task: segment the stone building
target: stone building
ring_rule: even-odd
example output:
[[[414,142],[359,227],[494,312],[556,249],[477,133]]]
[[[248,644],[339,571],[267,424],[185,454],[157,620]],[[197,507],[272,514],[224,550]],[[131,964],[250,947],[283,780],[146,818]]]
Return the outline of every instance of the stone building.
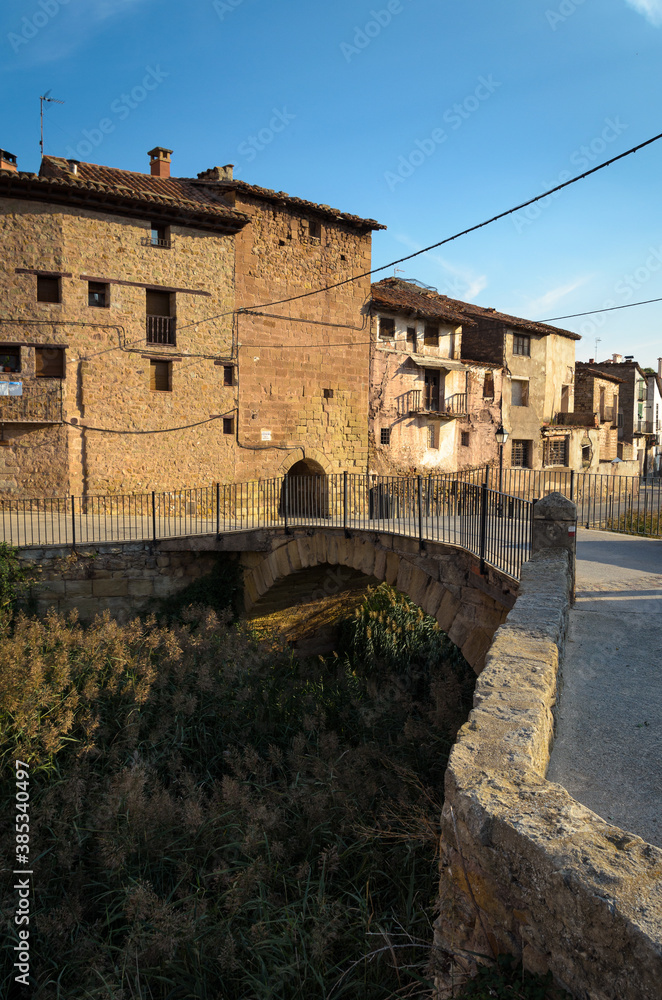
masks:
[[[618,421],[618,442],[617,446],[618,458],[627,464],[624,471],[634,474],[645,474],[654,457],[654,435],[652,425],[647,423],[647,410],[648,390],[646,374],[631,356],[624,356],[615,353],[612,358],[600,363],[594,361],[590,367],[599,372],[621,378],[618,401],[619,406]]]
[[[572,416],[576,425],[584,428],[584,436],[579,442],[581,449],[581,468],[588,472],[608,473],[612,471],[610,466],[618,456],[618,434],[619,388],[623,385],[623,380],[614,375],[602,372],[595,368],[593,360],[586,363],[576,362],[575,375],[575,409]]]
[[[380,474],[402,474],[418,471],[429,473],[462,470],[493,462],[498,456],[495,433],[501,419],[502,366],[496,363],[461,360],[465,331],[476,324],[462,310],[464,303],[451,303],[433,289],[415,281],[389,278],[373,284],[370,313],[372,349],[370,407],[371,471]]]
[[[371,232],[378,223],[233,180],[231,167],[213,168],[194,178],[170,177],[170,151],[159,146],[150,152],[149,174],[44,156],[39,174],[18,172],[14,156],[0,150],[0,197],[2,225],[0,368],[0,491],[23,496],[83,495],[168,489],[280,475],[289,470],[323,472],[367,468],[369,351],[368,322],[361,310],[369,296],[368,277],[323,294],[267,306],[370,269]]]

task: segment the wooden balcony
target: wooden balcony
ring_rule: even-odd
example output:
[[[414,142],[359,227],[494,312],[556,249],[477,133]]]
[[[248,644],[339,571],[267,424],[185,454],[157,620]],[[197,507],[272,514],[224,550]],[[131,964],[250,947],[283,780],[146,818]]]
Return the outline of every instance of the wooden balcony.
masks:
[[[146,342],[152,344],[157,344],[176,345],[176,321],[174,317],[170,317],[154,315],[146,315]]]
[[[424,390],[417,389],[409,391],[398,398],[398,410],[401,415],[415,415],[425,413],[433,416],[449,419],[467,415],[467,393],[458,393],[448,396],[444,396],[438,399],[433,393],[429,393]]]
[[[0,423],[43,424],[54,424],[63,422],[62,389],[61,383],[57,387],[4,380],[0,376]]]
[[[598,414],[590,411],[574,411],[572,412],[560,412],[556,414],[550,422],[550,426],[568,426],[589,427],[593,428],[598,426]]]

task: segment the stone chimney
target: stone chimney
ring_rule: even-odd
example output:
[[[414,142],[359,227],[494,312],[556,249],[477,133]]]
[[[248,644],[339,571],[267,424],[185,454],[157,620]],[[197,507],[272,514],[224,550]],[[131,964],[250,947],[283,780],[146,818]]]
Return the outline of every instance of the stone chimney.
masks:
[[[216,166],[197,174],[199,180],[224,181],[233,181],[233,164],[228,164],[224,166]]]
[[[156,147],[148,152],[150,159],[150,170],[152,176],[162,178],[170,178],[170,158],[173,151],[162,147]]]
[[[0,149],[0,170],[8,170],[13,172],[17,172],[17,164],[15,155]]]
[[[662,358],[658,358],[658,377],[662,379]]]
[[[612,362],[616,364],[621,364],[623,361],[623,356],[619,354],[615,353],[612,356]]]

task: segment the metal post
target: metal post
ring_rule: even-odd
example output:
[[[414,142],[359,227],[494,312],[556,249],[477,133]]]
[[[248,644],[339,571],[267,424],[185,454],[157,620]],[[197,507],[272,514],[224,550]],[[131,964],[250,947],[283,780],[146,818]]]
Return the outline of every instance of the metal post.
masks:
[[[156,526],[156,519],[155,496],[155,491],[152,491],[151,498],[152,496],[152,518],[153,536],[153,540],[156,540],[157,535]]]
[[[487,521],[487,494],[488,490],[487,481],[481,485],[480,531],[479,552],[480,565],[479,570],[481,575],[485,575],[485,555],[486,543]]]
[[[417,498],[419,530],[419,548],[421,552],[425,549],[425,541],[423,535],[422,504],[422,475],[417,475],[417,491],[418,495]]]
[[[72,494],[71,499],[72,521],[72,544],[75,549],[76,543],[76,539],[75,516],[75,498]]]
[[[218,481],[216,484],[216,533],[220,535],[220,484]]]
[[[286,475],[283,479],[282,493],[283,497],[284,523],[285,531],[286,534],[290,534],[288,519],[289,498],[288,479]]]
[[[348,524],[348,475],[347,471],[343,471],[343,525],[345,537],[349,537]]]
[[[499,493],[503,492],[502,485],[503,487],[503,444],[500,444],[499,447]]]

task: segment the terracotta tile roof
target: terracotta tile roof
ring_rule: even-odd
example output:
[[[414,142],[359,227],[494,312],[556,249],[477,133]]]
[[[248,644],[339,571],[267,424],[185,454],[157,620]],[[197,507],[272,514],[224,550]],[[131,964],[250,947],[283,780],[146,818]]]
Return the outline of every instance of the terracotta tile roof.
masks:
[[[623,383],[625,380],[599,370],[591,366],[590,363],[576,362],[576,368],[577,374],[586,374],[598,378],[607,380],[616,383]]]
[[[409,282],[394,278],[388,278],[373,284],[371,290],[372,304],[375,308],[419,316],[425,319],[434,319],[456,325],[476,325],[461,311],[452,307],[444,297],[435,292],[431,292]]]
[[[343,212],[324,204],[310,202],[290,195],[281,191],[276,191],[238,180],[213,179],[213,170],[202,173],[196,183],[202,188],[211,188],[216,190],[232,192],[269,201],[274,203],[287,205],[304,212],[310,212],[316,215],[342,222],[351,227],[367,230],[383,230],[387,227],[372,219],[367,219],[348,213]]]
[[[373,301],[377,295],[383,298],[386,288],[391,295],[392,301],[399,302],[422,315],[427,314],[414,305],[418,302],[429,311],[431,302],[437,303],[440,311],[446,309],[449,316],[458,317],[457,322],[467,324],[472,321],[489,320],[519,330],[546,335],[556,334],[575,340],[581,340],[581,336],[570,331],[503,313],[491,308],[486,308],[447,297],[436,292],[423,289],[402,279],[388,278],[372,285]]]
[[[76,175],[72,174],[67,159],[47,156],[43,158],[39,175],[6,171],[0,171],[0,194],[10,197],[17,197],[61,203],[132,216],[187,222],[201,228],[229,232],[236,231],[248,222],[248,216],[232,208],[218,193],[201,187],[184,178],[160,178],[145,174],[81,162]]]

